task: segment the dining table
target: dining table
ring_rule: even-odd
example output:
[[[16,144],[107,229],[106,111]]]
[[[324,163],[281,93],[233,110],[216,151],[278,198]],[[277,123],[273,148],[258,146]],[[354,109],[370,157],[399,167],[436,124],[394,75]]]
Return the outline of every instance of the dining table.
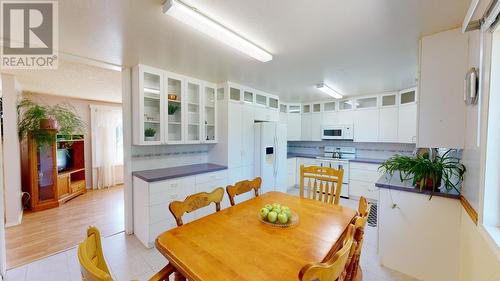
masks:
[[[308,263],[324,261],[333,255],[341,246],[347,227],[358,213],[354,210],[344,206],[327,203],[279,192],[268,192],[261,195],[160,234],[156,240],[156,247],[177,270],[189,280],[212,280],[216,281],[229,280],[297,280],[300,269]],[[266,224],[259,220],[259,212],[263,205],[277,203],[288,206],[298,217],[298,224],[285,228]]]

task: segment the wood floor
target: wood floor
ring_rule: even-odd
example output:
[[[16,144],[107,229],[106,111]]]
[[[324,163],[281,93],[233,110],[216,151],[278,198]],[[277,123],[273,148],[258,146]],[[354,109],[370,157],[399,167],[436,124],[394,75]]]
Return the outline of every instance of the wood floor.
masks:
[[[123,185],[96,191],[90,191],[68,202],[57,208],[36,212],[24,212],[22,224],[6,229],[7,267],[12,268],[72,247],[78,244],[85,237],[87,225],[96,225],[100,230],[102,236],[108,236],[124,230],[124,198]]]

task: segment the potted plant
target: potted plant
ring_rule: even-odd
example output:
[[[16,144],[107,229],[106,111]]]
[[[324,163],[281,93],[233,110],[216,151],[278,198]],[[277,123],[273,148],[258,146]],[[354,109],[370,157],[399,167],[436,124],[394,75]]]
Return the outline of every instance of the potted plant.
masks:
[[[379,168],[380,171],[387,174],[392,177],[397,172],[399,172],[401,182],[404,181],[412,180],[413,185],[420,189],[421,193],[424,189],[439,193],[439,188],[443,182],[445,188],[449,191],[453,189],[460,193],[459,186],[464,174],[466,170],[465,166],[461,163],[459,158],[451,155],[451,148],[441,156],[437,155],[431,158],[428,153],[414,157],[410,156],[396,155],[385,161]]]
[[[17,107],[18,115],[18,123],[17,121],[19,139],[22,139],[30,133],[39,146],[48,145],[55,141],[56,135],[54,132],[69,135],[75,133],[79,133],[83,132],[85,126],[82,120],[71,105],[67,104],[59,104],[52,106],[38,104],[28,99],[24,99],[19,102]]]
[[[154,141],[155,139],[156,130],[152,128],[146,128],[144,132],[145,136],[145,140],[148,141]]]

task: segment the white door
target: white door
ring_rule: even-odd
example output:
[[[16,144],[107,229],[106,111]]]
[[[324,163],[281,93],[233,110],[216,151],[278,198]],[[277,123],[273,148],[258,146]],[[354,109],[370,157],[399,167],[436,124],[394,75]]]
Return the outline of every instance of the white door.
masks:
[[[277,169],[276,180],[276,186],[275,191],[286,192],[288,184],[287,183],[288,168],[287,159],[287,128],[285,124],[277,124],[277,134],[276,132],[277,139],[277,150],[276,165]]]
[[[411,104],[407,105],[399,105],[399,116],[398,121],[399,119],[398,130],[398,141],[402,143],[416,143],[417,125],[417,104]]]
[[[228,139],[228,168],[234,168],[242,166],[242,153],[241,149],[242,145],[242,135],[243,131],[242,126],[242,105],[238,103],[229,102],[228,107],[228,130],[229,134]],[[252,130],[253,133],[253,127]]]
[[[387,108],[381,108],[379,118],[379,141],[384,142],[398,142],[398,107],[389,107]]]
[[[241,165],[245,166],[249,166],[254,164],[254,106],[247,104],[243,104],[240,114],[241,116],[241,152]]]

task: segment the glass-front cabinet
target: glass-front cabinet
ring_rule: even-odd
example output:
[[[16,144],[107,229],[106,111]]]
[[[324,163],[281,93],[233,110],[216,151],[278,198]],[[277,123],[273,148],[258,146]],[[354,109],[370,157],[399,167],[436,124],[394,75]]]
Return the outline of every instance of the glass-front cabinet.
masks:
[[[187,142],[201,142],[201,83],[194,82],[188,80],[187,83]]]
[[[224,98],[224,92],[218,90],[214,84],[180,75],[143,65],[137,65],[133,70],[133,85],[132,89],[133,111],[133,137],[134,145],[153,145],[199,143],[215,143],[217,138],[216,134],[217,98]],[[240,100],[241,90],[231,88],[230,98]]]
[[[215,86],[206,85],[204,89],[204,134],[203,141],[207,143],[211,143],[216,142],[216,126],[217,118],[216,107]]]
[[[163,108],[164,104],[162,99],[164,90],[164,79],[162,70],[140,65],[133,69],[134,75],[133,83],[134,91],[133,96],[134,100],[133,105],[133,109],[136,113],[136,117],[133,121],[134,125],[134,144],[145,145],[161,144],[163,141],[163,130],[164,126],[163,113]]]
[[[166,143],[181,143],[183,139],[183,125],[184,121],[183,110],[184,105],[183,90],[184,84],[181,77],[176,76],[169,74],[166,75],[167,87],[167,94],[166,98],[167,102],[167,124]]]

